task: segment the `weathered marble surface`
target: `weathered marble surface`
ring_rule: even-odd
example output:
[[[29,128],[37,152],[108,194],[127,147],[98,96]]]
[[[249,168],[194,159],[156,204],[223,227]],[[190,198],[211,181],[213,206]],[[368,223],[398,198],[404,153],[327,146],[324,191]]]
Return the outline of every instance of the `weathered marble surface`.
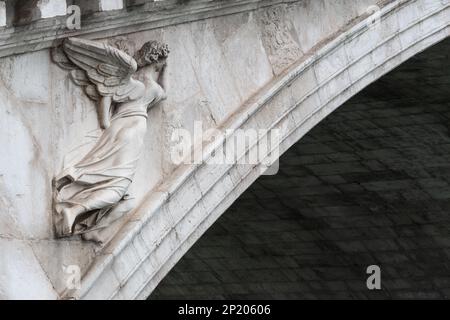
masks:
[[[68,162],[79,158],[100,133],[94,104],[84,94],[50,59],[49,50],[43,50],[20,55],[4,57],[0,61],[0,142],[2,150],[0,162],[0,250],[2,258],[0,264],[0,292],[0,298],[56,298],[65,291],[67,275],[63,272],[63,266],[78,264],[84,274],[98,253],[96,245],[81,241],[76,237],[64,240],[55,240],[51,220],[51,180]],[[336,2],[320,0],[306,2],[300,1],[285,5],[140,32],[114,37],[127,42],[133,51],[148,40],[155,39],[167,43],[171,49],[167,72],[169,85],[167,101],[150,111],[144,152],[140,160],[136,177],[130,189],[137,204],[151,201],[163,188],[158,184],[173,176],[175,167],[170,161],[170,136],[176,128],[185,128],[192,132],[194,121],[203,121],[204,129],[218,127],[233,114],[253,95],[259,91],[292,63],[309,55],[313,47],[337,32],[350,21],[363,13],[375,0],[357,1],[344,0]],[[301,74],[303,78],[271,103],[272,109],[262,119],[275,119],[283,109],[278,107],[292,102],[293,89],[297,98],[308,92],[307,88],[325,80],[349,61],[344,49],[339,48],[326,59],[321,60],[314,68]],[[178,235],[188,235],[190,227],[203,219],[202,213],[215,210],[209,219],[211,223],[227,203],[215,207],[219,198],[242,178],[237,168],[221,181],[216,193],[211,193],[204,200],[204,208],[195,212],[194,218],[178,216],[175,209],[171,215],[161,211],[146,228],[149,239],[167,226],[171,227],[172,219],[186,219],[186,224],[177,226]],[[317,94],[310,97],[325,103],[337,89],[350,84],[350,80],[368,66],[354,64],[355,71],[349,72],[321,87]],[[128,285],[129,290],[142,286],[164,257],[177,243],[175,232],[151,259],[141,279],[137,273],[133,279],[135,286]],[[119,262],[99,283],[120,284],[117,279],[125,279],[128,266],[132,265],[133,250],[146,251],[137,243],[128,249],[131,258]],[[170,205],[180,208],[196,203],[202,187],[208,189],[213,180],[207,180],[204,185],[193,183],[188,194],[179,195],[179,200]],[[301,110],[297,110],[289,116],[298,122],[315,107],[315,103],[304,101]],[[395,39],[378,50],[398,50],[399,42]],[[370,38],[362,42],[370,45],[376,43],[373,37],[383,38],[383,34],[371,33]],[[385,51],[371,54],[369,59],[386,59]],[[197,238],[209,223],[204,223],[196,232]],[[398,28],[397,15],[392,19],[392,28]],[[117,297],[131,297],[136,292],[131,292]],[[34,289],[22,290],[23,286],[31,284]],[[432,6],[432,2],[423,0],[424,5]],[[119,267],[127,260],[131,265]],[[385,26],[386,35],[393,31]],[[160,278],[165,274],[163,269],[159,270]],[[238,196],[240,191],[238,187],[233,195]],[[398,38],[407,37],[409,33],[404,33]],[[191,244],[187,242],[182,245],[186,248]],[[356,45],[349,40],[348,46]],[[102,297],[92,293],[91,297]]]
[[[348,99],[360,90],[417,53],[447,37],[449,33],[449,4],[424,1],[393,1],[381,9],[379,22],[374,25],[370,19],[364,20],[343,31],[322,46],[317,47],[314,54],[296,64],[261,90],[245,105],[224,123],[225,128],[263,128],[272,127],[280,129],[282,136],[279,149],[283,152]],[[81,296],[86,299],[125,299],[146,298],[168,271],[204,232],[224,211],[261,173],[258,167],[247,165],[215,166],[204,165],[181,167],[145,200],[131,220],[108,247],[97,257],[94,265],[84,277]],[[218,142],[205,151],[205,157],[222,152]],[[361,62],[365,61],[365,72],[361,73]],[[397,28],[400,18],[404,28]],[[399,44],[401,36],[408,39]]]
[[[4,1],[0,1],[0,27],[2,27],[6,25],[6,2]]]
[[[62,16],[66,15],[66,10],[67,6],[66,1],[56,0],[40,0],[37,4],[41,14],[41,18],[45,18],[59,16],[63,15]]]

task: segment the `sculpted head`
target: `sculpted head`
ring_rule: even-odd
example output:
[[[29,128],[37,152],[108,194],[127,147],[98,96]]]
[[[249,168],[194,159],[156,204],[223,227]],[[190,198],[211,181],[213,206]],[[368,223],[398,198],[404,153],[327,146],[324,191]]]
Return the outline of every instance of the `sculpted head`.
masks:
[[[138,52],[133,56],[137,63],[139,69],[147,66],[153,66],[158,71],[166,62],[169,52],[170,52],[167,44],[162,43],[153,40],[145,43]]]

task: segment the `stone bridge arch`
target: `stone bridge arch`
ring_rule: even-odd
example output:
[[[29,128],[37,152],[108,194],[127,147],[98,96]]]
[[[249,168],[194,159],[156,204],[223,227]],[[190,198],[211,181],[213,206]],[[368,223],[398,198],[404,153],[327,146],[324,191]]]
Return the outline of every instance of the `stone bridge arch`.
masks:
[[[318,123],[356,93],[406,60],[449,35],[449,0],[373,0],[355,1],[249,0],[205,0],[181,2],[177,0],[100,0],[92,1],[56,0],[30,1],[19,6],[17,1],[0,1],[0,107],[4,116],[0,121],[0,143],[4,154],[0,159],[0,255],[7,258],[0,260],[0,298],[37,298],[62,299],[72,297],[73,290],[66,291],[64,267],[77,263],[82,273],[81,287],[74,295],[82,299],[139,299],[148,297],[155,287],[190,247],[264,170],[263,165],[211,165],[204,162],[223,151],[223,139],[236,136],[236,131],[250,129],[280,129],[281,135],[277,151],[283,153]],[[52,221],[52,178],[65,162],[65,157],[77,155],[92,139],[99,128],[93,103],[68,81],[68,75],[51,62],[49,49],[66,37],[76,37],[121,43],[129,41],[130,48],[146,40],[166,40],[172,48],[169,67],[171,80],[175,85],[163,107],[151,111],[145,154],[131,188],[138,201],[110,242],[103,248],[75,239],[55,239]],[[176,166],[170,163],[170,135],[175,129],[190,127],[196,116],[208,122],[208,126],[228,133],[202,146],[202,163]],[[82,29],[68,30],[65,6],[81,5]],[[261,140],[246,146],[247,153],[254,151]],[[198,141],[193,147],[200,149]]]
[[[449,219],[448,215],[450,170],[448,159],[450,146],[448,102],[450,97],[448,86],[450,60],[449,55],[450,39],[446,39],[412,58],[361,91],[319,123],[280,157],[278,174],[259,177],[219,218],[188,251],[150,295],[149,299],[232,299],[423,299],[446,299],[450,295],[448,278],[449,242]],[[379,266],[381,288],[370,291],[366,284],[368,266]]]
[[[337,33],[317,47],[308,55],[299,60],[262,89],[224,123],[223,127],[229,129],[264,128],[279,128],[283,134],[279,147],[281,154],[285,151],[325,117],[362,89],[413,56],[449,36],[449,1],[391,1],[381,8],[376,20],[368,17]],[[213,166],[201,164],[180,167],[174,175],[147,198],[138,209],[132,221],[127,224],[96,262],[83,279],[82,297],[115,299],[132,298],[145,299],[161,280],[190,247],[261,173],[260,167],[247,165]],[[208,145],[204,150],[204,160],[214,152],[221,152],[221,141],[215,141],[214,145]]]

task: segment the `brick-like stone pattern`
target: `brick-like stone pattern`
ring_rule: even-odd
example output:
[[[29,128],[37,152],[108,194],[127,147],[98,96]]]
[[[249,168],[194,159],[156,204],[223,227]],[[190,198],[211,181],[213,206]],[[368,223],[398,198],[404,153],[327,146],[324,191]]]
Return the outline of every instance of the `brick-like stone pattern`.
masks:
[[[150,299],[380,299],[450,298],[450,56],[450,40],[446,40],[412,59],[367,88],[323,121],[281,157],[279,175],[262,177],[248,189],[187,253],[151,295]],[[369,291],[366,286],[366,267],[373,264],[380,265],[382,290]]]

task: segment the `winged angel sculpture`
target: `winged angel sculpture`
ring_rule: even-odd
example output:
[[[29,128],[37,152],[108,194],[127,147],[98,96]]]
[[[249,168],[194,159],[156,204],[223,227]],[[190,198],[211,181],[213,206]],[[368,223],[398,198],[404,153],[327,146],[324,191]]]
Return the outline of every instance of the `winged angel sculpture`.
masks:
[[[52,51],[53,60],[61,67],[69,71],[74,82],[83,87],[85,92],[92,100],[96,101],[100,125],[103,130],[101,135],[93,147],[79,162],[64,169],[54,180],[55,229],[58,237],[63,237],[81,234],[88,240],[101,241],[98,232],[120,217],[120,204],[127,200],[127,189],[133,180],[147,127],[147,115],[149,108],[166,98],[164,87],[164,72],[169,51],[167,45],[154,41],[146,42],[133,57],[123,51],[104,43],[75,38],[69,38]],[[134,74],[140,80],[133,79]]]

